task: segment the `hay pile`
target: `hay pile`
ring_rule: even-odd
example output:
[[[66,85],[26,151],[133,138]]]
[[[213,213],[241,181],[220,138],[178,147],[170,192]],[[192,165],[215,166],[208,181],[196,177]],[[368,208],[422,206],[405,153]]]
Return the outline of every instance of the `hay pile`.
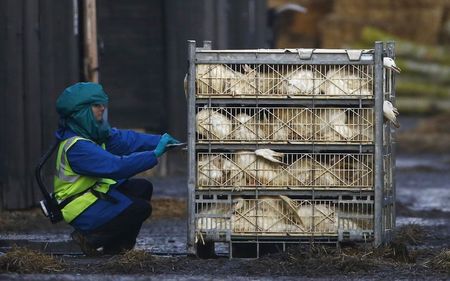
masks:
[[[400,242],[411,245],[417,245],[421,244],[426,241],[425,240],[427,233],[423,227],[424,226],[422,226],[418,224],[407,224],[397,228],[395,236],[395,240],[396,242]]]
[[[64,271],[66,265],[63,261],[52,256],[47,255],[37,251],[32,250],[22,247],[14,247],[13,249],[2,256],[0,256],[0,272],[32,273],[51,273]]]
[[[432,258],[430,260],[426,261],[424,265],[438,271],[443,272],[450,274],[450,249],[443,249],[442,251]]]
[[[269,269],[271,274],[290,275],[294,275],[299,274],[309,276],[327,276],[345,274],[375,272],[380,269],[395,268],[404,265],[408,265],[415,262],[416,258],[416,253],[407,251],[405,245],[393,245],[382,247],[376,249],[370,248],[365,248],[364,245],[351,245],[338,249],[334,247],[316,246],[311,247],[303,246],[296,246],[289,249],[284,253],[275,254],[262,257],[257,262],[253,261],[247,264],[249,274],[259,274],[263,273],[267,274]],[[277,266],[272,266],[277,263]]]
[[[100,266],[99,271],[100,272],[124,273],[150,273],[148,272],[157,273],[168,273],[175,270],[174,258],[166,259],[162,257],[156,257],[145,251],[141,250],[131,250],[124,253],[126,254],[114,256],[110,259],[103,265]]]

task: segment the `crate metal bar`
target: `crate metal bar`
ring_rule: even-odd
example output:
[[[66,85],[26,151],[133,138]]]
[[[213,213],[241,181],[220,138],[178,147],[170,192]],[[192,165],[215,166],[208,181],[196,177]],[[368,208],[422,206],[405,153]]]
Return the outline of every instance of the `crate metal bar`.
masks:
[[[349,64],[356,65],[354,64],[368,65],[373,64],[373,54],[366,53],[362,54],[360,60],[350,60],[347,54],[343,53],[313,53],[310,59],[303,59],[296,53],[287,52],[285,53],[256,53],[230,52],[224,51],[220,53],[216,51],[212,52],[204,51],[198,51],[195,62],[199,64],[220,64],[224,63],[231,64],[282,64],[288,65],[295,64],[318,64],[316,65],[325,64],[329,65],[332,64]]]
[[[188,204],[187,247],[188,253],[195,254],[195,197],[196,175],[195,166],[196,162],[195,149],[195,143],[196,137],[195,126],[188,126],[187,136],[188,146]],[[188,92],[188,124],[195,124],[195,81],[196,73],[194,61],[195,60],[196,42],[192,40],[188,40],[188,60],[189,64],[188,77],[188,86],[187,84]]]
[[[383,191],[384,187],[383,168],[383,66],[382,61],[383,47],[383,43],[378,40],[375,44],[375,49],[374,60],[375,66],[374,77],[375,81],[374,85],[375,99],[375,173],[375,194],[374,238],[374,245],[377,246],[381,245],[383,241],[382,225],[383,205]]]
[[[315,190],[313,191],[312,188],[308,188],[296,190],[265,189],[259,188],[257,193],[261,196],[279,196],[281,191],[283,195],[290,196],[312,196],[314,192],[314,195],[316,198],[327,197],[335,197],[340,195],[345,196],[373,196],[374,194],[373,190],[353,188],[354,189],[334,188],[327,189],[322,190],[315,187]],[[240,195],[245,196],[255,196],[256,189],[254,187],[252,190],[248,189],[244,189],[239,191],[227,189],[228,190],[222,190],[217,188],[213,188],[209,189],[205,188],[197,191],[196,190],[196,194],[210,195],[212,194],[219,193],[228,194],[236,196]]]
[[[393,207],[391,211],[392,213],[393,224],[392,226],[395,230],[396,224],[396,210],[395,206],[396,198],[396,145],[396,129],[391,134],[393,142],[391,142],[391,164],[392,174],[391,178],[392,186],[392,197]],[[390,40],[387,44],[388,55],[395,60],[395,42]],[[393,75],[391,83],[391,102],[396,106],[395,78]]]
[[[306,144],[298,144],[290,143],[286,142],[285,144],[271,144],[262,142],[258,144],[244,143],[238,143],[234,144],[228,143],[219,143],[213,144],[203,143],[205,144],[199,143],[195,145],[197,150],[206,151],[210,148],[213,150],[254,150],[262,148],[268,148],[273,150],[296,151],[305,151],[317,153],[320,152],[327,152],[334,151],[351,152],[370,153],[374,151],[374,145],[370,144],[360,144],[358,143],[353,145],[349,144]]]
[[[322,99],[318,96],[308,97],[295,97],[287,99],[285,96],[278,98],[274,98],[270,99],[258,97],[256,98],[260,106],[267,105],[294,105],[299,107],[303,106],[313,108],[316,106],[327,105],[333,105],[354,107],[356,108],[373,107],[374,103],[373,99],[368,97],[350,96],[345,99],[333,99],[328,96]],[[233,98],[216,98],[213,96],[206,98],[197,98],[195,103],[201,106],[207,105],[211,102],[213,102],[215,106],[226,105],[255,105],[255,98],[253,97],[239,99]]]
[[[385,238],[386,242],[390,242],[393,238],[393,232],[396,226],[396,208],[395,204],[396,198],[396,182],[395,178],[396,154],[396,130],[390,130],[390,144],[389,142],[390,150],[390,170],[391,176],[390,180],[391,190],[389,200],[391,202],[386,202],[390,207],[389,220],[390,218],[390,232],[386,231],[386,236]],[[396,105],[395,101],[396,97],[395,88],[395,75],[391,70],[390,83],[390,88],[389,97],[394,106]],[[392,40],[386,43],[387,55],[395,60],[395,44]]]

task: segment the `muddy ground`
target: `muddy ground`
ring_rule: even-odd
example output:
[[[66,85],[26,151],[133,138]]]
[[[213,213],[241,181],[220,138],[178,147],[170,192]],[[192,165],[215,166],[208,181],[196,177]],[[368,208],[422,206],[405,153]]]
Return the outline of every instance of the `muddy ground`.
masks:
[[[52,225],[35,209],[17,212],[0,213],[0,275],[0,280],[205,280],[334,280],[338,279],[349,280],[399,280],[450,280],[450,149],[441,144],[434,150],[427,145],[425,150],[414,151],[414,141],[401,142],[410,134],[417,138],[427,128],[446,135],[439,129],[413,119],[406,118],[402,120],[402,129],[399,133],[399,154],[397,160],[397,220],[398,232],[396,242],[388,247],[374,249],[367,245],[344,245],[340,248],[317,246],[295,246],[284,253],[270,253],[258,259],[231,259],[226,258],[227,246],[218,247],[218,258],[206,260],[186,255],[186,178],[181,176],[169,179],[153,179],[155,190],[153,203],[154,211],[152,218],[145,223],[139,236],[136,249],[122,256],[108,256],[89,258],[82,255],[77,246],[69,240],[71,228],[63,224]]]

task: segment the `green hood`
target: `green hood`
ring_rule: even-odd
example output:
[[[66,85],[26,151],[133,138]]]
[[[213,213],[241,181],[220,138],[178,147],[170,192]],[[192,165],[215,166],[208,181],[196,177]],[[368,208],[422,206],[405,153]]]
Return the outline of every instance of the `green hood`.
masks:
[[[78,135],[92,140],[99,144],[105,142],[109,136],[110,132],[110,126],[106,120],[98,121],[95,120],[91,107],[94,104],[102,104],[106,105],[108,102],[108,97],[100,84],[88,82],[79,82],[65,89],[62,94],[58,98],[56,104],[57,111],[61,118],[65,120],[65,124]]]

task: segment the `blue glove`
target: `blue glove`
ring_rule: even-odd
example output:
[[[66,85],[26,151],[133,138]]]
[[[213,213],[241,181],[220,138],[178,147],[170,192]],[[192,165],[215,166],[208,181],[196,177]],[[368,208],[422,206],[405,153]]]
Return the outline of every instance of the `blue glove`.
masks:
[[[174,138],[170,135],[166,133],[161,137],[161,138],[157,146],[154,151],[155,154],[158,158],[167,151],[167,144],[175,144],[180,143],[179,141]]]

